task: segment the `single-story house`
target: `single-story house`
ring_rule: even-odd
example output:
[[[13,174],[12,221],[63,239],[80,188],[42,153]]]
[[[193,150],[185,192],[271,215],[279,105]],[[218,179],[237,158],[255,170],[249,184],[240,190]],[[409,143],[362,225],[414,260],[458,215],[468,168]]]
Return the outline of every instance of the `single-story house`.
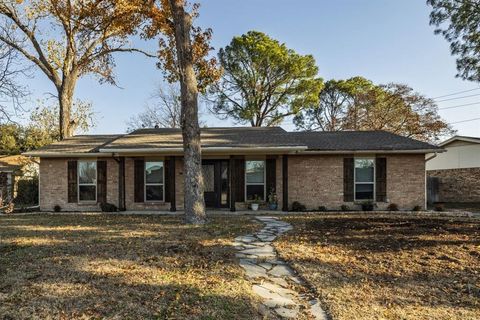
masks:
[[[338,209],[344,204],[352,207],[368,200],[375,201],[380,209],[387,207],[389,203],[395,203],[402,209],[411,209],[415,206],[425,207],[425,154],[442,151],[437,146],[381,131],[309,132],[288,132],[279,127],[263,128],[237,128],[206,128],[201,130],[203,175],[205,188],[205,200],[207,208],[225,208],[233,211],[247,209],[249,202],[257,199],[265,203],[274,192],[280,209],[288,210],[296,200],[308,209],[318,209],[319,205],[331,209]],[[99,210],[99,203],[113,203],[123,210],[181,210],[183,206],[183,152],[181,131],[177,129],[156,128],[138,130],[128,134],[116,135],[81,135],[72,137],[24,154],[40,158],[40,209],[48,211],[58,204],[64,211]]]
[[[441,154],[433,155],[427,157],[428,160],[426,165],[427,173],[431,184],[432,194],[432,198],[431,202],[464,203],[480,203],[480,137],[454,136],[453,137],[439,144],[439,146],[447,151]]]

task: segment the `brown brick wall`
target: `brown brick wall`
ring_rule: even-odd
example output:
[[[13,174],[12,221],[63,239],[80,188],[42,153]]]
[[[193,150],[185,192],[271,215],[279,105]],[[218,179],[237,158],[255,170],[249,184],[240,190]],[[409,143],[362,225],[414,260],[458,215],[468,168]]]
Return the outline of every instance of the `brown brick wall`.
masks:
[[[299,201],[310,209],[316,209],[320,206],[325,206],[329,209],[338,209],[343,203],[343,155],[316,155],[312,156],[292,155],[289,159],[289,207],[295,201]],[[397,203],[401,209],[411,209],[416,205],[424,206],[425,200],[425,164],[423,155],[389,155],[387,159],[387,197],[391,203]],[[40,163],[40,205],[42,210],[51,211],[56,204],[60,205],[64,211],[82,211],[99,210],[98,206],[73,203],[67,203],[67,159],[51,159],[43,158]],[[134,158],[127,157],[125,163],[126,206],[127,210],[155,210],[168,211],[171,203],[134,203]],[[118,206],[118,163],[113,159],[107,159],[107,201]],[[183,159],[178,157],[176,161],[176,204],[177,210],[182,210],[184,201]],[[277,193],[280,210],[282,207],[282,158],[278,157],[276,165]],[[237,209],[246,209],[246,203],[236,203]],[[386,208],[388,203],[379,204],[380,209]],[[356,205],[352,203],[348,203],[352,208]]]
[[[55,205],[59,205],[63,211],[100,211],[99,205],[72,203],[68,203],[68,195],[67,191],[68,187],[67,170],[68,158],[57,159],[43,158],[40,161],[40,198],[39,196],[40,207],[42,211],[52,211]],[[118,164],[114,159],[108,158],[107,160],[107,202],[118,205]]]
[[[395,203],[399,205],[401,209],[408,209],[410,210],[417,205],[423,208],[425,207],[425,156],[422,154],[415,154],[413,155],[395,155],[387,156],[387,198],[390,203]]]
[[[305,156],[299,155],[297,156],[289,156],[289,208],[294,201],[298,201],[309,209],[316,209],[320,206],[325,206],[329,209],[339,209],[342,204],[346,204],[353,208],[357,207],[355,203],[343,203],[343,155],[325,155]],[[401,209],[411,209],[417,205],[425,207],[425,166],[424,155],[393,155],[387,156],[387,198],[389,202],[398,204]],[[385,209],[389,203],[378,203],[378,209]]]
[[[480,168],[461,168],[459,169],[432,170],[426,172],[429,177],[439,177],[439,202],[480,202]]]
[[[300,156],[289,156],[288,161],[288,200],[290,209],[293,202],[297,201],[304,205],[309,209],[318,209],[319,206],[325,206],[330,209],[338,209],[343,202],[343,157],[339,156],[326,156],[322,155],[312,156]]]

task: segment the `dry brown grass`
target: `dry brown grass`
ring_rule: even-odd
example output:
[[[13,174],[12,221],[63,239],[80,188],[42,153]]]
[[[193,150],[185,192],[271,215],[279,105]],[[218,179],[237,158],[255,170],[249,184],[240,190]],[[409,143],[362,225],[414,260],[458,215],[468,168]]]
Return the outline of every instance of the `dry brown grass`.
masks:
[[[317,292],[333,319],[480,319],[480,220],[471,219],[371,214],[354,214],[342,215],[328,214],[309,216],[292,216],[284,219],[294,225],[296,230],[279,239],[275,244],[280,254],[294,266]]]
[[[37,215],[33,216],[12,216],[0,218],[0,319],[101,319],[259,319],[256,309],[257,301],[234,258],[234,250],[230,245],[235,236],[251,232],[259,227],[250,217],[224,216],[213,217],[208,225],[200,227],[185,226],[179,217],[101,215]]]

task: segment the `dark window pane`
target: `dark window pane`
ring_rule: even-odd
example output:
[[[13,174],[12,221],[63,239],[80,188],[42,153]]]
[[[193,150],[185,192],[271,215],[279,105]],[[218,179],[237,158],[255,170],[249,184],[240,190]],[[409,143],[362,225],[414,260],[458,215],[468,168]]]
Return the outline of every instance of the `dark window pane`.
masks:
[[[158,161],[156,162],[146,162],[145,166],[146,174],[146,183],[163,183],[163,161]]]
[[[146,188],[146,200],[149,201],[163,201],[163,186],[159,185],[147,185]]]
[[[256,195],[262,202],[264,199],[264,185],[247,185],[247,200],[255,200]]]
[[[215,191],[214,186],[214,182],[215,174],[214,176],[215,166],[213,165],[202,165],[202,171],[204,182],[204,191],[207,192],[213,192]]]
[[[82,184],[84,183],[89,184],[95,184],[97,175],[96,168],[96,161],[79,161],[78,163],[78,167],[79,183]]]
[[[79,200],[82,201],[96,201],[96,186],[92,185],[80,185],[79,188]]]
[[[373,200],[374,196],[373,188],[373,184],[356,184],[356,200]]]
[[[246,182],[249,183],[264,183],[264,179],[265,161],[246,161]]]
[[[355,159],[355,178],[356,182],[373,182],[374,178],[374,160],[372,159]]]

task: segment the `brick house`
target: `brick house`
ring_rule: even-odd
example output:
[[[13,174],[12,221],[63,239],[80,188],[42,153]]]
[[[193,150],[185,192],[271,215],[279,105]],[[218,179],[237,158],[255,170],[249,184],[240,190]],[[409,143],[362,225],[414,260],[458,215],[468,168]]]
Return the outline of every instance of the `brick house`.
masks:
[[[432,193],[432,198],[429,202],[466,203],[480,203],[480,137],[455,136],[439,144],[440,147],[444,148],[447,152],[427,157],[427,174],[431,183]]]
[[[309,209],[316,209],[320,206],[338,210],[343,203],[352,207],[367,200],[375,201],[380,209],[385,208],[390,203],[397,203],[401,209],[411,209],[415,206],[425,207],[425,154],[441,151],[438,147],[411,139],[380,131],[322,132],[287,132],[277,127],[273,128],[207,128],[201,130],[202,146],[202,165],[205,189],[205,201],[208,208],[222,208],[233,211],[247,209],[249,202],[256,199],[264,204],[274,192],[278,200],[278,208],[285,211],[291,208],[293,202],[298,201]],[[51,211],[56,204],[66,211],[84,211],[99,210],[99,203],[106,202],[117,205],[120,209],[138,211],[145,210],[180,211],[183,206],[183,161],[182,135],[179,129],[141,129],[125,135],[79,135],[25,154],[40,158],[40,210]]]

